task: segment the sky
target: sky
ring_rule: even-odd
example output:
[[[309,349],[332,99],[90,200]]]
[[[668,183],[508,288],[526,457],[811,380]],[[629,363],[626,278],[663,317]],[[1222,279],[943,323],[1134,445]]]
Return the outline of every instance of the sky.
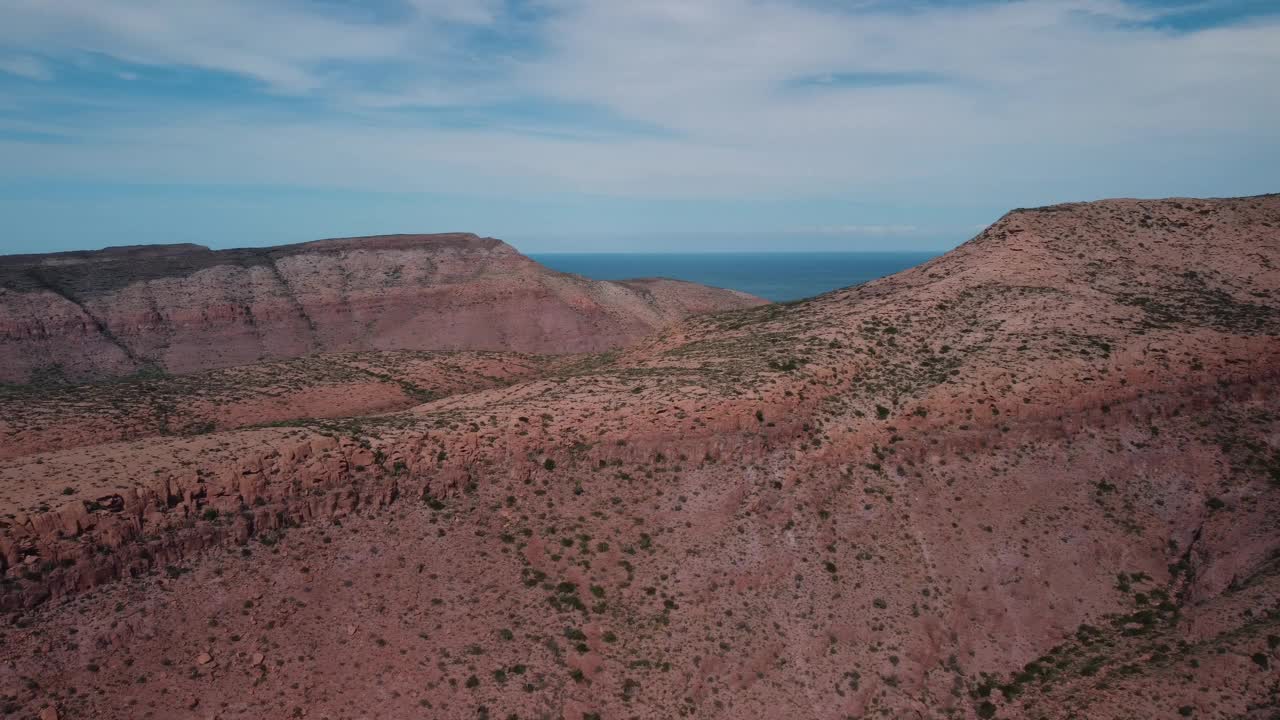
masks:
[[[138,243],[193,242],[216,247],[255,246],[378,233],[467,231],[504,238],[525,251],[938,250],[963,242],[1011,208],[1111,197],[1236,196],[1280,191],[1280,4],[1272,0],[845,0],[0,0],[0,253],[45,252]]]

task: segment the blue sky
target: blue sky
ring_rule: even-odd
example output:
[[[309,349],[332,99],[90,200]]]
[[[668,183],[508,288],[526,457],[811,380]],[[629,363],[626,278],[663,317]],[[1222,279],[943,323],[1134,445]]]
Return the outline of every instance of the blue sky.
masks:
[[[1280,5],[1272,0],[1032,0],[1005,2],[760,0],[0,0],[0,253],[51,251],[143,242],[195,242],[218,247],[272,244],[343,235],[464,230],[501,237],[525,250],[940,249],[962,242],[1009,208],[1105,197],[1226,196],[1280,191]]]

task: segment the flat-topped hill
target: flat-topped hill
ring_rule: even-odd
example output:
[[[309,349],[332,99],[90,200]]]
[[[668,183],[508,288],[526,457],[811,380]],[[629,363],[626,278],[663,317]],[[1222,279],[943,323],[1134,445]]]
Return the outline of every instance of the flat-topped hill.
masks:
[[[558,353],[599,351],[621,346],[692,313],[745,307],[765,302],[742,293],[679,282],[601,282],[555,272],[525,257],[501,240],[458,233],[434,235],[396,235],[324,240],[278,247],[214,250],[195,245],[132,246],[43,255],[0,256],[0,382],[19,383],[43,380],[86,380],[149,371],[180,373],[324,352],[379,350],[459,350]]]

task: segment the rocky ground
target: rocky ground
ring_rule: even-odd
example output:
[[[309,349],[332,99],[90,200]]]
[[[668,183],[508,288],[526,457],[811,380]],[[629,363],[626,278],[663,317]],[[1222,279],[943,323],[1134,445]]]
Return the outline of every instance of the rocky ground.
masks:
[[[5,612],[0,709],[17,717],[102,718],[668,718],[673,717],[1276,718],[1280,707],[1280,484],[1280,196],[1222,200],[1114,201],[1015,211],[954,252],[896,276],[799,303],[694,317],[621,352],[548,361],[487,357],[505,372],[481,371],[404,410],[134,439],[28,448],[0,464]]]

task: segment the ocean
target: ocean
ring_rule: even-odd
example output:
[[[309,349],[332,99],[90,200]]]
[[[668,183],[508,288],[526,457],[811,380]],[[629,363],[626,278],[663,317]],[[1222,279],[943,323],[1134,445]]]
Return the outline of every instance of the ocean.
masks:
[[[859,284],[904,270],[927,261],[941,253],[919,252],[824,252],[790,253],[782,252],[720,253],[531,253],[530,257],[553,269],[601,280],[614,280],[648,277],[665,277],[742,291],[776,302],[784,302],[810,297],[835,289]]]

